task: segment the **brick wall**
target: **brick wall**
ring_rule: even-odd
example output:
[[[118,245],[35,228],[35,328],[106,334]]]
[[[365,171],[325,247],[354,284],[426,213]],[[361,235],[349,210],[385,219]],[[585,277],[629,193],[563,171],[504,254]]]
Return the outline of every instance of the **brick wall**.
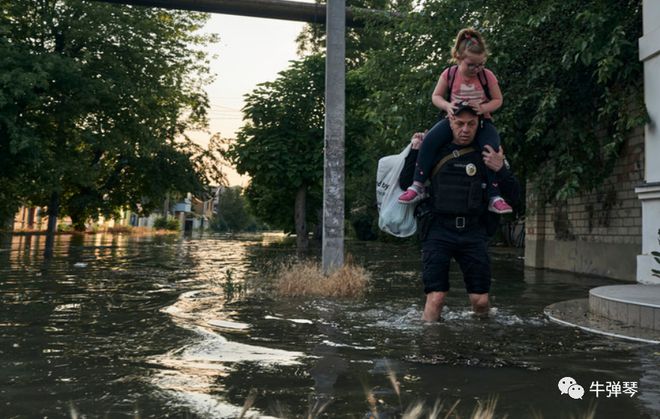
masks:
[[[541,206],[534,193],[532,184],[527,186],[526,248],[525,253],[526,265],[530,266],[566,270],[634,281],[636,277],[636,256],[641,253],[642,237],[641,203],[633,189],[644,181],[644,131],[640,129],[633,132],[624,145],[619,159],[612,173],[598,190],[568,200],[564,202]]]

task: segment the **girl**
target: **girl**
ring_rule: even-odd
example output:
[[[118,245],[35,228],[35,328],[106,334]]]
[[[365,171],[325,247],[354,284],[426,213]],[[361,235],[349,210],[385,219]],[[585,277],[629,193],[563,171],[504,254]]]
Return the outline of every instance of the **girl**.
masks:
[[[487,56],[485,41],[479,32],[471,28],[466,28],[459,31],[451,51],[452,59],[456,64],[444,70],[433,92],[432,101],[435,106],[447,113],[447,117],[438,122],[425,136],[417,158],[413,184],[399,198],[400,203],[411,204],[423,199],[424,184],[428,178],[438,151],[452,141],[452,133],[448,119],[453,117],[454,111],[460,102],[469,102],[473,109],[482,117],[476,140],[481,150],[486,145],[490,145],[495,151],[499,151],[500,138],[492,122],[491,114],[502,105],[502,94],[495,76],[492,72],[484,67]],[[500,214],[512,212],[512,208],[501,198],[497,185],[494,172],[487,170],[488,181],[487,190],[489,201],[488,210]]]

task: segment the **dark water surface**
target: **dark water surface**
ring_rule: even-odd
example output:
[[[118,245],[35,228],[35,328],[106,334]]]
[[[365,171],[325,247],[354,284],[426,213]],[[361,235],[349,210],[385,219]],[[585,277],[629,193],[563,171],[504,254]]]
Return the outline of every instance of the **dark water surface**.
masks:
[[[443,402],[445,411],[458,400],[457,413],[467,418],[478,402],[497,396],[497,417],[522,418],[578,418],[594,405],[597,418],[660,418],[660,347],[612,339],[549,323],[543,316],[544,306],[561,300],[587,297],[588,289],[616,281],[563,273],[524,269],[521,258],[512,252],[493,251],[493,314],[486,320],[472,318],[459,274],[454,271],[448,308],[443,322],[432,326],[419,321],[424,301],[419,280],[419,251],[415,245],[352,242],[347,245],[355,260],[373,273],[373,290],[361,300],[279,299],[270,291],[273,267],[293,254],[292,247],[269,243],[268,237],[138,237],[99,235],[82,237],[58,236],[53,260],[42,259],[44,236],[13,236],[0,244],[0,417],[189,417],[239,417],[246,401],[256,396],[250,415],[280,417],[305,417],[329,400],[322,417],[365,417],[371,408],[366,395],[372,394],[383,417],[391,417],[412,404]],[[592,382],[636,382],[639,392],[631,396],[589,392]],[[586,390],[581,401],[559,393],[558,380],[570,375]],[[400,397],[395,391],[391,376],[400,384]]]

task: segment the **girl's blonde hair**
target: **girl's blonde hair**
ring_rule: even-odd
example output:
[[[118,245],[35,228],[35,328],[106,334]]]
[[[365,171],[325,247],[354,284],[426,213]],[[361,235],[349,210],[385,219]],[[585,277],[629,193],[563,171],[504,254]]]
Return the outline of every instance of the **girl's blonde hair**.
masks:
[[[457,62],[464,57],[466,50],[474,54],[481,54],[488,55],[486,44],[481,34],[476,30],[472,28],[465,28],[460,30],[456,37],[454,44],[451,50],[452,61]]]

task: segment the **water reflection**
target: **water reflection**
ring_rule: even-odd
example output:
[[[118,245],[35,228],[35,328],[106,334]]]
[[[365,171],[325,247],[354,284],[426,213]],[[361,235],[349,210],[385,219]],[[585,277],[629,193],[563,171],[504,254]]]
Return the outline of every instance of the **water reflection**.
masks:
[[[373,395],[378,411],[395,414],[420,399],[429,406],[441,399],[447,408],[460,399],[457,410],[463,418],[471,413],[475,400],[498,395],[498,411],[511,417],[529,417],[534,411],[546,417],[569,417],[583,412],[586,405],[559,395],[556,381],[569,374],[587,389],[592,380],[638,381],[640,392],[636,398],[598,398],[597,418],[658,417],[660,384],[657,349],[647,345],[619,341],[552,324],[543,317],[542,308],[555,301],[586,296],[589,288],[614,282],[597,278],[524,269],[514,253],[498,252],[493,257],[493,301],[495,308],[487,320],[472,317],[459,272],[451,272],[452,289],[442,323],[430,325],[420,321],[423,299],[419,277],[419,252],[416,246],[378,243],[348,243],[354,258],[374,274],[373,290],[361,300],[293,299],[272,297],[268,272],[295,252],[289,247],[276,244],[274,237],[134,237],[123,235],[62,236],[57,237],[54,258],[43,260],[43,236],[16,236],[0,241],[0,366],[5,384],[0,387],[0,401],[8,417],[67,416],[72,402],[78,412],[91,416],[124,416],[157,417],[191,415],[198,417],[238,417],[251,394],[257,394],[251,413],[276,417],[302,417],[328,403],[325,414],[330,417],[361,417],[370,411],[367,395]]]

